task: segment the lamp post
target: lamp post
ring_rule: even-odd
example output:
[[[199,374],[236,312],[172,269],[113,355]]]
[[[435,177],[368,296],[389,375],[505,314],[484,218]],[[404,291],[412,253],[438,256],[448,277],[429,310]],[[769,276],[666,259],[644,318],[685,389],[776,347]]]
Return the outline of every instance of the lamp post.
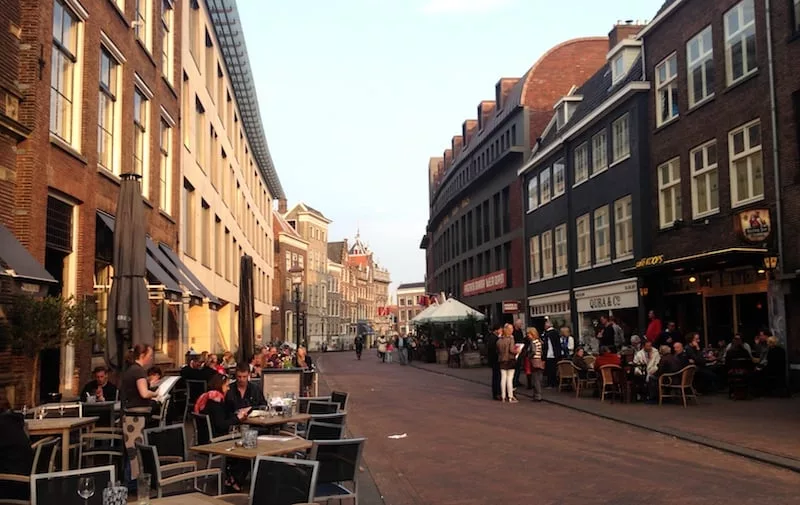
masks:
[[[300,290],[303,279],[303,271],[305,270],[296,263],[289,271],[292,285],[294,289],[295,317],[295,342],[299,347],[300,341],[300,312],[301,294]]]

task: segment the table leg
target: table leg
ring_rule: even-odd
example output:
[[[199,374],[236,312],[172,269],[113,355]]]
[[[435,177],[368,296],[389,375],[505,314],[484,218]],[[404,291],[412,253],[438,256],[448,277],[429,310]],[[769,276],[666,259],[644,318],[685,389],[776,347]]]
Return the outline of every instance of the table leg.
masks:
[[[62,432],[62,466],[61,471],[65,471],[69,470],[70,442],[70,433],[71,433],[69,429],[64,429]]]

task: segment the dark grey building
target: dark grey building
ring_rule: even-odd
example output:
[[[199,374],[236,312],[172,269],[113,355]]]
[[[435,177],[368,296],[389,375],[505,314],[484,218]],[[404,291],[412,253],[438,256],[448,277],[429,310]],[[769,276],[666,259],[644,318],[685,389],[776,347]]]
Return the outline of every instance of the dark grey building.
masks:
[[[575,337],[596,350],[599,316],[613,315],[629,336],[635,332],[643,332],[644,317],[636,275],[621,274],[621,269],[632,266],[636,257],[648,256],[650,222],[647,106],[649,83],[643,80],[640,42],[629,37],[618,41],[608,54],[608,62],[580,88],[574,88],[554,105],[555,115],[532,151],[531,158],[520,171],[525,199],[525,232],[528,263],[527,292],[529,323],[540,328],[546,315],[558,326],[571,326]]]

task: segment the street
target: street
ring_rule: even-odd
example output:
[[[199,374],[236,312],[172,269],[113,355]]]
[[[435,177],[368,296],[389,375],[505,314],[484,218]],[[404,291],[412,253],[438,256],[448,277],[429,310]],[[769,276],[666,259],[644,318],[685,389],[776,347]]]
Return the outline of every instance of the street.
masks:
[[[365,463],[387,505],[426,504],[446,505],[543,504],[671,504],[679,501],[684,504],[767,503],[778,505],[798,503],[797,492],[800,474],[548,403],[534,403],[522,396],[519,404],[505,404],[490,400],[488,387],[409,366],[379,363],[373,351],[366,351],[359,362],[352,352],[317,354],[318,363],[329,388],[350,392],[347,425],[352,436],[366,436]],[[388,439],[393,434],[406,434],[406,438]]]

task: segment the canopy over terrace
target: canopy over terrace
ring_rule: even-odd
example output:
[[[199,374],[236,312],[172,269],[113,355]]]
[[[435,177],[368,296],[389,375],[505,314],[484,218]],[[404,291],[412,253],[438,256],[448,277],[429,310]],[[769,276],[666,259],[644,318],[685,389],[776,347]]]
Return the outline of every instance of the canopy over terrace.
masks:
[[[471,318],[478,320],[486,319],[484,314],[461,302],[454,298],[449,298],[443,303],[437,306],[430,307],[421,313],[411,321],[415,323],[451,323],[465,320]],[[432,308],[431,312],[427,311]]]

